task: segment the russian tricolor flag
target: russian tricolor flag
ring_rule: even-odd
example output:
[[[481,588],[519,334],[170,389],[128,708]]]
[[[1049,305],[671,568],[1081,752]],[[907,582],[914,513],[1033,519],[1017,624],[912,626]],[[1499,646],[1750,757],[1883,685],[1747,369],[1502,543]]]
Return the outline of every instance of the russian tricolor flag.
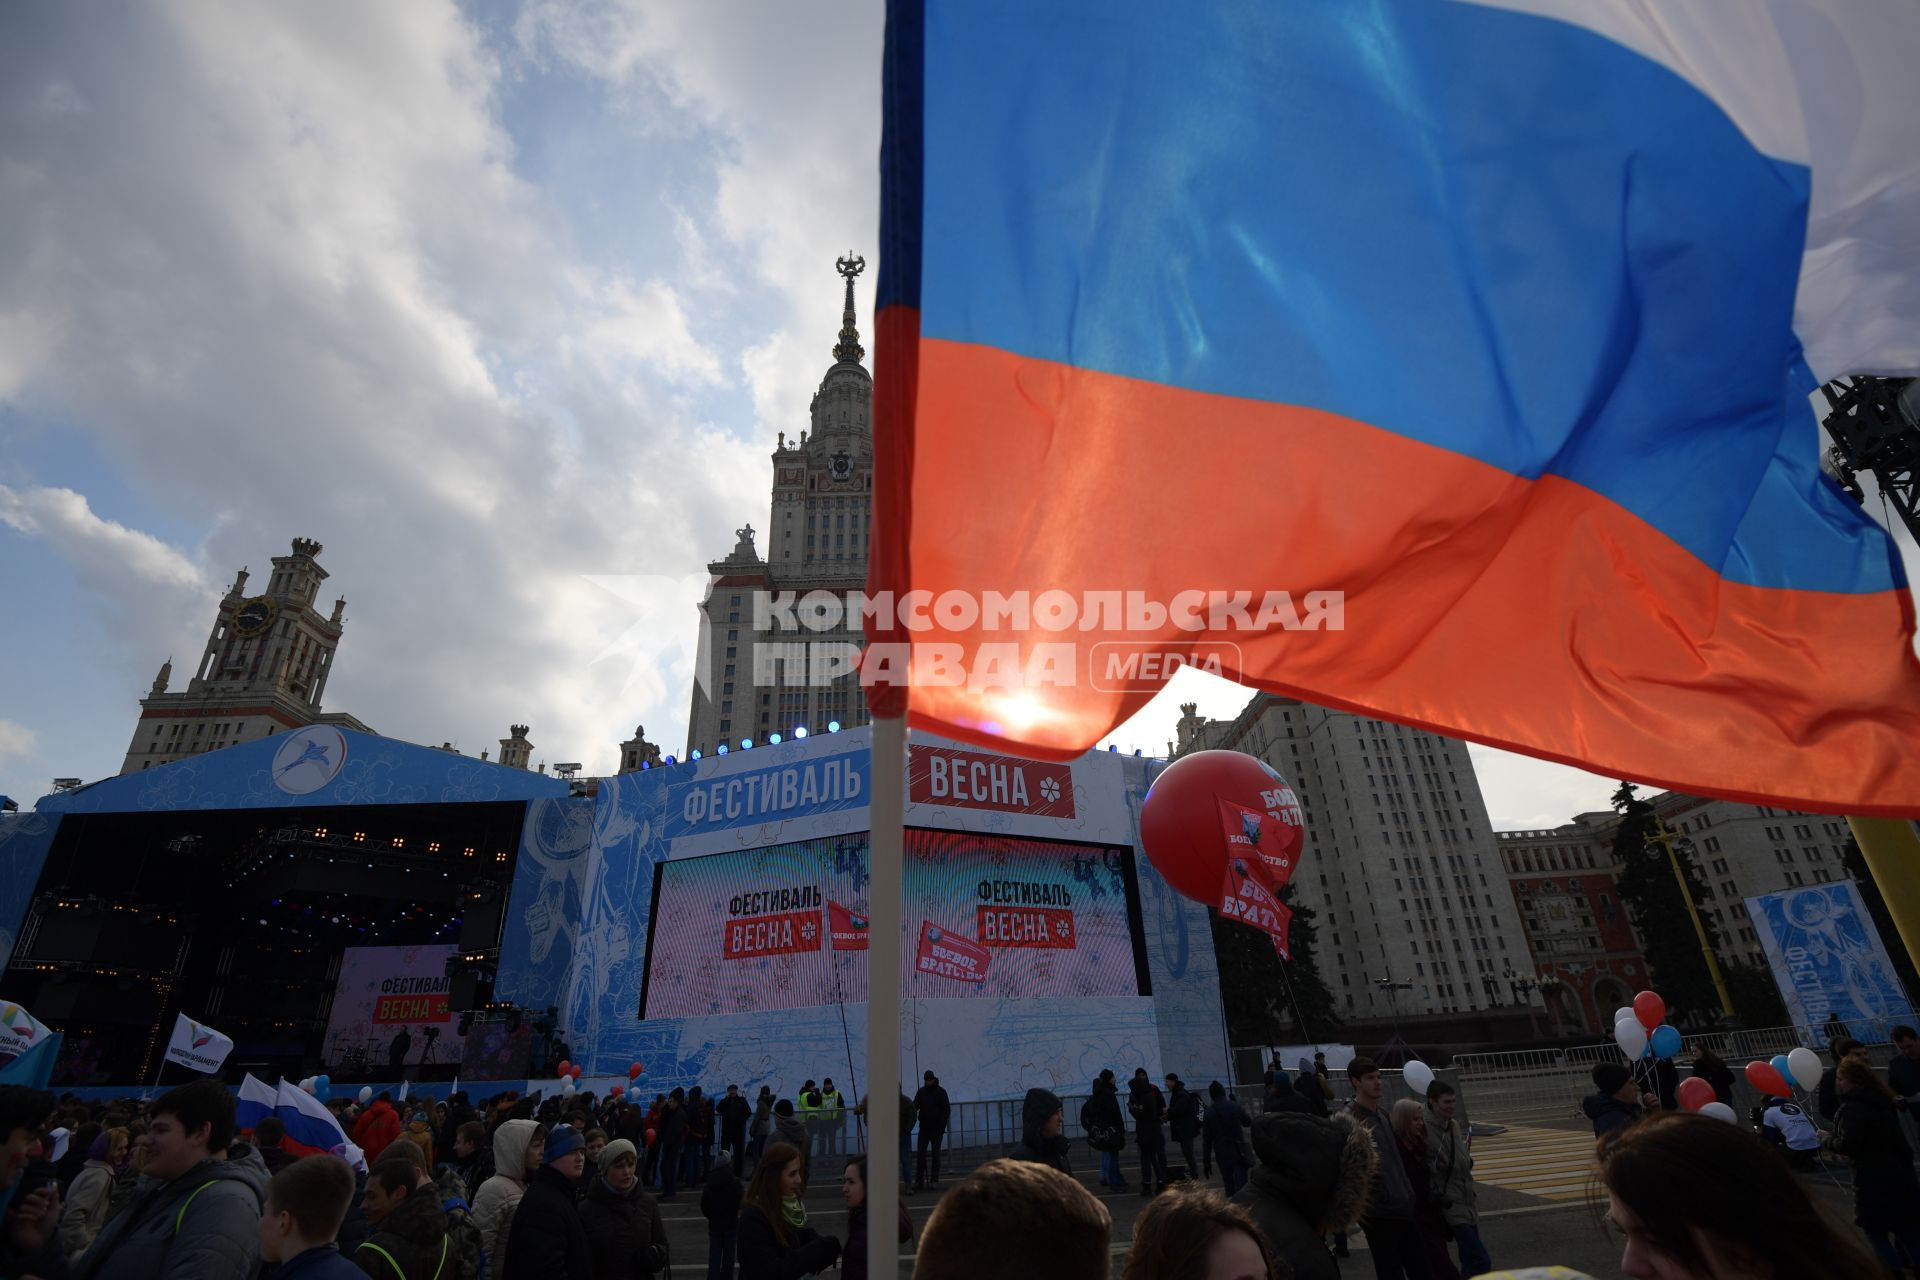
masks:
[[[1144,704],[1163,681],[1101,669],[1110,647],[1226,655],[1225,674],[1276,692],[1688,791],[1853,814],[1920,813],[1920,692],[1911,597],[1887,534],[1820,473],[1815,379],[1920,372],[1920,15],[1907,0],[1503,0],[1318,0],[1183,7],[1145,0],[891,0],[887,40],[876,390],[877,530],[869,593],[1067,593],[1079,610],[1065,631],[996,632],[935,608],[928,631],[872,628],[869,639],[957,645],[964,670],[992,643],[1073,644],[1072,679],[916,683],[907,697],[914,724],[1058,758],[1086,749]],[[1151,614],[1181,599],[1262,599],[1339,592],[1341,629],[1247,629],[1232,618],[1195,631]],[[1137,593],[1144,628],[1112,605]],[[876,711],[898,712],[898,691],[877,691]]]
[[[363,1151],[350,1141],[331,1112],[318,1099],[283,1078],[279,1083],[275,1109],[285,1128],[285,1146],[301,1154],[329,1153],[342,1157],[357,1171],[367,1168]]]
[[[240,1084],[236,1105],[236,1129],[243,1134],[251,1134],[262,1118],[275,1113],[278,1103],[278,1095],[275,1089],[247,1073]]]

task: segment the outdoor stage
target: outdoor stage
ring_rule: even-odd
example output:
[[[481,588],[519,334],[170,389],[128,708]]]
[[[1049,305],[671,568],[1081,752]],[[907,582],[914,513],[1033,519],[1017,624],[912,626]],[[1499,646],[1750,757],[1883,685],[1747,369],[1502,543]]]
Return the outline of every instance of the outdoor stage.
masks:
[[[316,727],[44,798],[32,813],[0,817],[0,942],[12,955],[0,992],[69,1036],[57,1084],[139,1085],[152,1069],[156,1033],[181,1011],[236,1038],[227,1073],[393,1080],[387,1052],[399,1027],[408,1028],[407,1076],[504,1087],[527,1080],[535,1017],[557,1007],[558,1038],[589,1079],[624,1080],[638,1061],[644,1090],[733,1083],[793,1094],[805,1078],[833,1077],[852,1095],[865,1075],[869,730],[851,730],[603,779],[591,798],[561,780],[378,737]],[[1206,910],[1169,890],[1138,849],[1138,809],[1157,761],[1096,752],[1062,765],[1002,756],[915,735],[910,743],[902,953],[903,1079],[933,1069],[956,1099],[1015,1098],[1033,1085],[1079,1094],[1103,1067],[1227,1080],[1227,1056]],[[459,996],[443,979],[453,954],[497,956],[492,1011],[459,1036]]]

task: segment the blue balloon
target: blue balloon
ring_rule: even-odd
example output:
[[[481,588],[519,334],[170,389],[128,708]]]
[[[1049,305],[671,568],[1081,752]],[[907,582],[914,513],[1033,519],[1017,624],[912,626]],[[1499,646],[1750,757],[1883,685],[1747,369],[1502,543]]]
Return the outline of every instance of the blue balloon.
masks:
[[[1781,1076],[1783,1080],[1791,1084],[1794,1078],[1791,1072],[1788,1054],[1775,1054],[1770,1063]]]
[[[1678,1030],[1669,1025],[1663,1024],[1652,1033],[1649,1043],[1653,1056],[1660,1058],[1669,1058],[1679,1053],[1682,1047],[1682,1036]]]

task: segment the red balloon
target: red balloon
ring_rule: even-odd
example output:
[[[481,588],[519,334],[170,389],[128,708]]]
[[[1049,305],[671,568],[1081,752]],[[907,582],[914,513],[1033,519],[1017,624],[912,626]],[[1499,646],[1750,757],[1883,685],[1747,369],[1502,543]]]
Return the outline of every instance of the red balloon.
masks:
[[[610,1087],[610,1096],[618,1098],[624,1091],[624,1085],[615,1084]]]
[[[1633,1000],[1633,1007],[1637,1019],[1650,1033],[1661,1025],[1665,1021],[1666,1008],[1661,997],[1650,990],[1638,993]]]
[[[558,1065],[558,1075],[565,1076],[570,1074],[572,1065],[569,1060],[563,1059]]]
[[[629,1080],[635,1079],[644,1072],[642,1064],[638,1062],[635,1062],[630,1065],[629,1072]]]
[[[1777,1070],[1768,1062],[1756,1060],[1746,1064],[1745,1075],[1750,1085],[1762,1094],[1783,1097],[1791,1097],[1791,1090]]]
[[[569,1073],[572,1078],[577,1081],[582,1074],[582,1068],[578,1065],[572,1065]]]
[[[656,1144],[657,1138],[657,1130],[650,1128],[645,1131],[645,1144],[650,1147]]]
[[[1697,1077],[1690,1077],[1680,1082],[1676,1090],[1678,1101],[1686,1111],[1695,1112],[1705,1105],[1715,1100],[1714,1088],[1704,1079]]]
[[[1261,830],[1278,832],[1279,847],[1258,850],[1269,858],[1284,859],[1290,866],[1304,843],[1304,821],[1297,797],[1283,777],[1258,758],[1236,751],[1207,750],[1180,758],[1161,772],[1152,784],[1141,810],[1141,839],[1147,857],[1169,885],[1184,896],[1214,907],[1220,903],[1229,855],[1227,815],[1221,810],[1223,800],[1274,819]]]

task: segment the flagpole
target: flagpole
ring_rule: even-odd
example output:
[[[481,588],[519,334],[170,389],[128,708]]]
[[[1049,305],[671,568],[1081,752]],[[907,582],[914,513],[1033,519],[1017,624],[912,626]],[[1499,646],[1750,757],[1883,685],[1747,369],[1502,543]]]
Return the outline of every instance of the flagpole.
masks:
[[[868,1172],[866,1196],[869,1270],[874,1275],[891,1274],[897,1269],[898,1173],[902,960],[905,719],[900,717],[876,719],[872,725],[870,783],[868,1006]]]
[[[1910,822],[1897,819],[1850,817],[1846,820],[1874,882],[1879,889],[1900,940],[1911,960],[1920,967],[1920,876],[1914,875],[1914,868],[1920,864],[1920,839]]]

